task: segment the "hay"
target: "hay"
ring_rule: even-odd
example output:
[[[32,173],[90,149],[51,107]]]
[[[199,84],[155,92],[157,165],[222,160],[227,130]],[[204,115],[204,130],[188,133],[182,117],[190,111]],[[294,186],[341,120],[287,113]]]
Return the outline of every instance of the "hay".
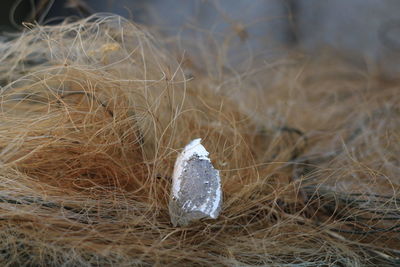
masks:
[[[27,25],[29,29],[20,35],[0,44],[1,111],[0,116],[0,249],[0,265],[126,266],[130,265],[321,266],[351,266],[400,263],[399,186],[400,120],[398,82],[383,82],[366,71],[336,58],[296,59],[258,66],[239,75],[220,66],[219,75],[213,75],[196,65],[195,55],[188,55],[192,64],[176,60],[160,39],[156,40],[142,28],[116,16],[97,15],[81,21],[68,21],[58,26]],[[203,220],[185,227],[172,227],[168,212],[172,168],[179,151],[191,140],[201,136],[215,167],[221,171],[224,201],[220,217],[216,220]]]

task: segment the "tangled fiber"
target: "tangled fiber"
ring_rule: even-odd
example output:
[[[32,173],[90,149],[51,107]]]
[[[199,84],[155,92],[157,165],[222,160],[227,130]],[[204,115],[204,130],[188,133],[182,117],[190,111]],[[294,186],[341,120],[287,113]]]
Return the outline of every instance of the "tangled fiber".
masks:
[[[208,62],[216,61],[210,69],[196,63],[196,54],[176,58],[162,38],[156,39],[138,26],[118,16],[96,15],[83,20],[68,21],[56,26],[26,25],[28,30],[0,44],[0,181],[0,261],[2,266],[108,266],[154,265],[263,266],[387,266],[400,264],[400,211],[399,207],[400,167],[400,82],[381,79],[364,68],[337,57],[308,58],[295,56],[273,63],[263,63],[239,73],[226,66],[222,57],[210,51]],[[172,169],[179,151],[191,140],[202,137],[214,165],[221,173],[224,201],[221,214],[217,220],[201,220],[186,227],[172,227],[168,211]]]

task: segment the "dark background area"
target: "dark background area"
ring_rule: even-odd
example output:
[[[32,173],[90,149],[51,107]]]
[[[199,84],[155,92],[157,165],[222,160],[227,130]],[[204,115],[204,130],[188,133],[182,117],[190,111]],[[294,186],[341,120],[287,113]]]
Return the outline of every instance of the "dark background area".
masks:
[[[153,27],[167,36],[180,36],[189,40],[196,40],[200,32],[211,32],[215,36],[224,38],[223,33],[237,31],[237,39],[257,53],[267,56],[278,53],[282,47],[295,48],[309,54],[315,54],[326,48],[352,55],[354,59],[372,69],[381,69],[385,72],[397,75],[400,71],[400,1],[393,0],[234,0],[73,0],[2,0],[0,6],[0,28],[3,32],[21,30],[23,21],[44,24],[60,23],[64,18],[70,16],[85,17],[98,12],[115,13],[140,23]]]

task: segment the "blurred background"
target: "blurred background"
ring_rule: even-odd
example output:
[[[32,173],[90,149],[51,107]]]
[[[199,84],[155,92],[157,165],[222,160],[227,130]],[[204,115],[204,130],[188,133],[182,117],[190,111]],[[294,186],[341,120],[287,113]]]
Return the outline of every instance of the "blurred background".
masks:
[[[314,55],[327,50],[349,56],[355,63],[363,66],[371,72],[382,73],[387,76],[397,76],[400,70],[400,1],[393,0],[234,0],[69,0],[2,0],[0,22],[2,32],[20,30],[23,22],[36,22],[42,24],[52,24],[61,22],[67,16],[86,17],[94,13],[101,12],[115,13],[150,27],[167,37],[179,36],[183,49],[189,49],[189,43],[200,42],[222,46],[228,43],[233,49],[228,54],[235,64],[240,63],[240,53],[252,54],[253,58],[273,59],[294,50],[310,55]]]

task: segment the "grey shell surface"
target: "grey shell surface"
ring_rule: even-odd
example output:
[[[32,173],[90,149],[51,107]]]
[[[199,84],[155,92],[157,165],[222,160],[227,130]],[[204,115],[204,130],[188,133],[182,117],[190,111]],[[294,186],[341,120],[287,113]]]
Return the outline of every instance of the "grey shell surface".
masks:
[[[215,169],[208,157],[208,153],[200,143],[200,139],[195,139],[187,146],[178,158],[176,162],[173,178],[173,186],[169,206],[169,210],[172,224],[175,226],[179,225],[184,226],[195,220],[203,218],[217,218],[221,209],[222,199],[221,185],[220,180],[219,171]]]

